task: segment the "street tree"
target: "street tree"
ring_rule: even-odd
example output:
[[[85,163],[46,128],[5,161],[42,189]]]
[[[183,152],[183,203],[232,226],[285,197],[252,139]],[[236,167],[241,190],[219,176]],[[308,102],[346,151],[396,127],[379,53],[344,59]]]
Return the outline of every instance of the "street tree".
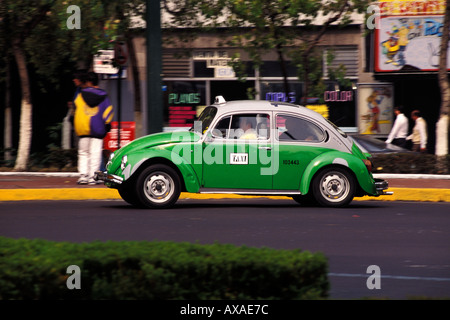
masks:
[[[447,59],[449,38],[450,18],[450,0],[446,0],[446,7],[444,17],[444,21],[442,30],[447,30],[442,33],[440,49],[438,78],[441,94],[441,103],[438,121],[436,125],[436,148],[435,153],[438,158],[438,163],[442,170],[446,170],[445,158],[448,154],[449,113],[450,109],[450,86],[448,74],[448,63]],[[444,166],[440,164],[444,162]]]
[[[123,7],[123,1],[117,0],[112,1],[104,0],[74,0],[69,3],[62,0],[2,0],[0,11],[2,15],[0,20],[2,33],[0,37],[0,47],[5,54],[10,52],[17,66],[20,81],[21,95],[20,129],[18,150],[14,170],[19,171],[27,169],[32,139],[32,120],[33,106],[31,94],[33,85],[40,85],[30,82],[29,70],[31,69],[48,81],[58,85],[61,72],[67,62],[71,62],[69,69],[77,66],[86,67],[91,65],[93,56],[100,49],[111,47],[111,43],[120,30],[119,26],[117,7],[119,3]],[[69,18],[75,13],[79,15],[72,17],[78,20],[70,27]],[[78,10],[72,11],[68,10],[69,5]]]
[[[7,34],[0,38],[11,48],[12,54],[17,65],[19,75],[21,83],[21,92],[22,96],[21,101],[20,132],[18,154],[15,166],[15,170],[24,170],[27,165],[31,145],[32,125],[32,105],[29,74],[27,69],[28,65],[26,47],[25,49],[26,42],[33,34],[37,27],[47,16],[55,1],[48,1],[4,0],[2,14],[5,14],[2,18],[2,28]]]
[[[304,84],[304,97],[307,97],[312,83],[317,79],[317,68],[321,68],[321,64],[316,62],[322,59],[323,51],[317,50],[325,33],[333,26],[344,26],[352,21],[352,14],[365,11],[370,1],[364,0],[353,1],[343,0],[325,0],[321,1],[309,0],[179,0],[170,2],[165,7],[168,12],[172,14],[170,23],[174,26],[186,27],[206,30],[220,26],[226,28],[232,32],[225,34],[226,38],[225,43],[230,46],[243,48],[248,54],[255,67],[260,68],[263,62],[262,58],[264,54],[275,50],[284,82],[284,91],[289,93],[289,84],[287,78],[288,58],[292,59],[299,70],[299,78]],[[231,63],[239,77],[244,67],[238,56],[234,56]],[[178,32],[182,37],[187,33]]]

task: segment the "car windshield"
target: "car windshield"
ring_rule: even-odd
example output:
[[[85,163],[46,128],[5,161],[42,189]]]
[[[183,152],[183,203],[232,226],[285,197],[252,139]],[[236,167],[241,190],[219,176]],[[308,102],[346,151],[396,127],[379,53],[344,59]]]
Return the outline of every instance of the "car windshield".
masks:
[[[217,112],[217,108],[215,107],[209,106],[204,109],[200,115],[198,119],[190,129],[190,131],[195,132],[202,134],[208,129],[215,116]]]

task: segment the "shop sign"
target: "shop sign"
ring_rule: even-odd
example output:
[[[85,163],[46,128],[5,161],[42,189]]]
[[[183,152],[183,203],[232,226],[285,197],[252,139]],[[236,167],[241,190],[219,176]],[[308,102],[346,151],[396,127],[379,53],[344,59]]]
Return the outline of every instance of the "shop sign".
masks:
[[[204,50],[202,51],[195,51],[193,55],[193,60],[199,61],[200,60],[206,61],[207,68],[214,68],[214,78],[235,78],[235,73],[232,67],[227,64],[232,60],[228,56],[228,52],[221,50]]]
[[[296,96],[295,92],[289,92],[287,96],[286,93],[282,92],[267,92],[266,95],[265,100],[270,101],[284,102],[295,103],[296,97]]]
[[[380,22],[380,28],[376,30],[375,66],[376,72],[387,72],[398,71],[404,69],[410,71],[437,71],[439,67],[439,55],[443,24],[443,16],[429,15],[427,16],[401,16],[381,17]],[[449,50],[447,53],[447,59],[450,59]]]
[[[117,74],[119,70],[117,69],[119,68],[114,67],[113,63],[115,55],[115,51],[113,50],[99,50],[99,51],[93,58],[93,69],[95,73],[102,74]]]
[[[337,90],[339,91],[325,91],[324,94],[324,101],[327,102],[342,102],[353,101],[353,91],[341,91]]]
[[[135,139],[135,122],[131,122],[121,121],[120,124],[120,148],[126,145]],[[104,139],[104,150],[114,151],[118,149],[118,123],[119,122],[115,121],[111,123],[111,130],[109,131]]]
[[[194,120],[197,113],[193,105],[197,105],[201,102],[200,93],[171,93],[168,95],[169,111],[169,127],[189,127],[193,125]]]
[[[417,15],[444,14],[446,1],[442,0],[386,0],[384,1],[379,1],[374,4],[379,7],[381,16],[404,15]]]
[[[168,96],[168,101],[169,105],[176,104],[176,105],[183,104],[196,104],[200,103],[200,93],[170,93]]]

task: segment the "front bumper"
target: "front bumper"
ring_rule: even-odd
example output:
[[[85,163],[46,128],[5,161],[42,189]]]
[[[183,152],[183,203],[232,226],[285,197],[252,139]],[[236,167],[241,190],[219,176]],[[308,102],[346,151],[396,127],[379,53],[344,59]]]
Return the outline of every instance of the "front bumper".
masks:
[[[109,186],[110,187],[116,187],[122,184],[123,182],[123,178],[116,175],[110,174],[105,171],[106,172],[100,171],[96,171],[94,175],[94,180],[99,181],[103,181],[105,185]]]
[[[388,181],[380,179],[374,179],[375,181],[375,186],[377,195],[393,195],[393,192],[388,191],[384,191],[389,188],[389,184]]]

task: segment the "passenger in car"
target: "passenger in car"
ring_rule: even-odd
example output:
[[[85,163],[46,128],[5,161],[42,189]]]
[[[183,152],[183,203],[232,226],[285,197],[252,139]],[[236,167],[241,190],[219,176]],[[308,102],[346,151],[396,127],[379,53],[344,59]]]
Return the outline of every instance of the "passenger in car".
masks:
[[[243,133],[239,137],[239,139],[257,139],[257,133],[255,129],[256,119],[252,117],[242,117],[240,123],[240,129],[241,129]]]

